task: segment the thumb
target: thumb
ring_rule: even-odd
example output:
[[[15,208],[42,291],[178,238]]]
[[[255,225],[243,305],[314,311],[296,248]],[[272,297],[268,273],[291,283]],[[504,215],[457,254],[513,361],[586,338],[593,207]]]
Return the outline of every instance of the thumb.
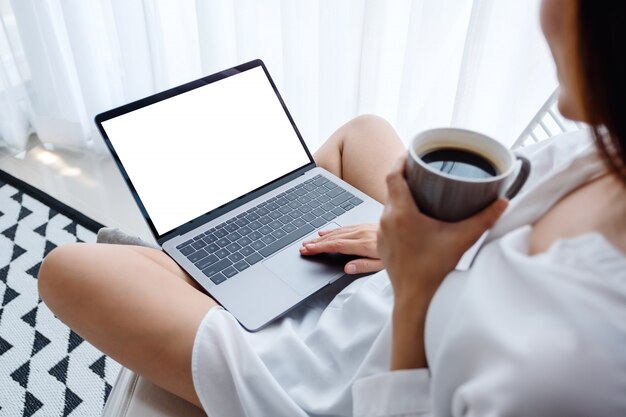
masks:
[[[494,225],[508,206],[508,200],[500,198],[486,208],[468,219],[461,222],[465,237],[468,244],[469,245],[473,244],[483,233]]]
[[[347,274],[360,274],[373,272],[377,272],[383,269],[383,265],[382,260],[376,259],[362,258],[351,261],[347,263],[344,269]]]

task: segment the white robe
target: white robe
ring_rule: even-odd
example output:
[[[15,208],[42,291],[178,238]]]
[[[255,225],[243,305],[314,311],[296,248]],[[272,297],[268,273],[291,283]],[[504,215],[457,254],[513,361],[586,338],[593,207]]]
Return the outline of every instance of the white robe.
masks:
[[[533,171],[527,185],[488,235],[470,270],[450,272],[429,307],[425,338],[430,369],[389,372],[391,340],[390,314],[393,302],[392,290],[385,271],[352,282],[335,297],[325,291],[278,322],[257,333],[245,332],[228,312],[218,307],[209,311],[198,329],[192,357],[193,377],[196,391],[208,416],[349,416],[535,416],[579,415],[626,416],[626,257],[596,232],[556,242],[545,254],[528,256],[530,225],[566,193],[604,171],[587,135],[578,132],[522,150],[533,162]]]

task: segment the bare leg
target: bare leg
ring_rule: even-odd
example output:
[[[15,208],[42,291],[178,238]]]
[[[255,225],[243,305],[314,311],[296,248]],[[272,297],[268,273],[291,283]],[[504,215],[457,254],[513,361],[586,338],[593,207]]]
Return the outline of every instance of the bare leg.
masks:
[[[39,288],[41,296],[57,317],[99,349],[114,359],[165,389],[201,407],[193,386],[191,371],[191,354],[197,328],[207,311],[216,305],[215,301],[195,288],[192,279],[164,253],[154,249],[131,246],[96,244],[69,244],[55,249],[45,259],[39,273]]]
[[[391,125],[380,117],[369,115],[364,115],[351,120],[337,130],[319,149],[314,156],[316,163],[382,203],[386,200],[387,192],[385,178],[392,166],[400,156],[406,153],[406,148]]]

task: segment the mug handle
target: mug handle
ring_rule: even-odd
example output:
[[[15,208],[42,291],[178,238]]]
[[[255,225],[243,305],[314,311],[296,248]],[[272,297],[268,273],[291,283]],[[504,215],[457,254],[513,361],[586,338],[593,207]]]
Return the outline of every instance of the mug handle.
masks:
[[[530,161],[526,158],[522,156],[516,155],[516,159],[521,162],[521,167],[517,177],[513,183],[505,194],[505,198],[509,199],[509,200],[515,197],[521,189],[527,180],[529,176],[531,169],[531,165]]]

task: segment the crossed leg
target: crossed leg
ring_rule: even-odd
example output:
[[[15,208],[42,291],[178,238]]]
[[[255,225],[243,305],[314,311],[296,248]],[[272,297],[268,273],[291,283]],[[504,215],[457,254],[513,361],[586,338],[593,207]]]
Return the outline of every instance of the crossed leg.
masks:
[[[385,120],[379,117],[370,115],[364,115],[353,119],[339,128],[330,137],[314,155],[317,164],[369,195],[380,202],[385,202],[387,190],[385,179],[392,166],[400,156],[406,153],[406,148],[391,125]]]
[[[95,244],[71,244],[58,247],[46,257],[39,271],[39,289],[41,297],[58,318],[99,349],[122,364],[167,390],[199,406],[199,401],[195,393],[191,376],[191,353],[196,330],[207,311],[216,305],[215,301],[197,289],[187,274],[164,253],[154,249],[134,246]]]
[[[145,247],[96,244],[71,244],[58,247],[46,257],[39,271],[39,289],[41,297],[58,318],[99,349],[125,366],[165,389],[201,407],[193,385],[191,369],[191,354],[197,328],[207,312],[217,305],[177,264],[161,251]],[[347,123],[335,132],[315,155],[317,163],[382,202],[386,195],[385,176],[393,163],[405,149],[392,127],[382,119],[372,116],[362,116]]]

